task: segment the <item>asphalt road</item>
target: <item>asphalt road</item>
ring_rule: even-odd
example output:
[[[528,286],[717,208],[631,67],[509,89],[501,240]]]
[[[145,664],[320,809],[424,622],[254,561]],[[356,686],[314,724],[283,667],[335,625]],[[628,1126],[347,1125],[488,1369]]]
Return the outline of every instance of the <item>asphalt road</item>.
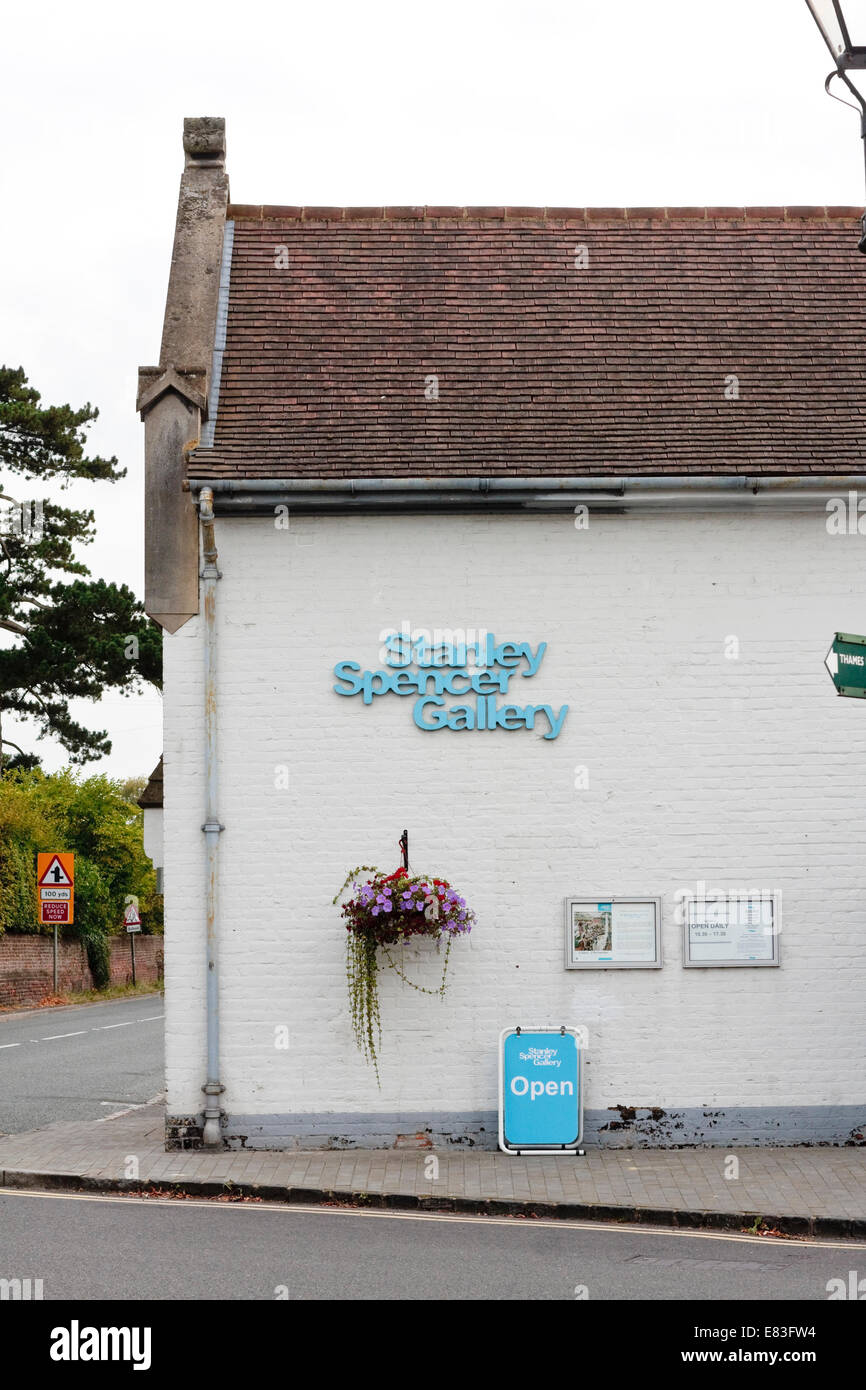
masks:
[[[44,1299],[188,1300],[192,1299],[289,1300],[574,1300],[581,1286],[589,1300],[828,1300],[827,1281],[866,1268],[866,1244],[809,1243],[573,1223],[347,1212],[343,1210],[74,1196],[0,1191],[0,1278],[42,1278]]]
[[[163,1000],[160,993],[105,1003],[35,1011],[24,1014],[0,1014],[0,1133],[15,1133],[38,1128],[55,1121],[102,1118],[125,1107],[150,1100],[163,1090]]]

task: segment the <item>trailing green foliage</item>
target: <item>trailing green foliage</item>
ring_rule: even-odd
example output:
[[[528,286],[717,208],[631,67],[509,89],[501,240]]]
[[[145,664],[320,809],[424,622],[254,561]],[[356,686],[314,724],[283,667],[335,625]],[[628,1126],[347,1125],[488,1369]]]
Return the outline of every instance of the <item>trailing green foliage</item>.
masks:
[[[92,927],[78,926],[75,933],[85,946],[88,964],[94,984],[97,989],[105,989],[110,984],[110,953],[107,936]]]
[[[341,906],[347,929],[347,972],[352,1030],[360,1052],[374,1067],[377,1083],[381,1085],[378,1062],[381,1033],[378,974],[383,964],[376,955],[380,946],[386,963],[404,982],[421,993],[444,996],[453,935],[470,932],[476,916],[446,880],[426,875],[412,875],[403,867],[386,876],[374,866],[362,865],[351,871],[333,900],[335,905],[350,884],[354,895]],[[441,982],[435,990],[409,980],[388,948],[418,936],[433,937],[438,947],[444,937],[446,944]],[[373,875],[359,884],[362,874]]]
[[[46,777],[39,769],[8,771],[0,779],[0,936],[5,932],[51,934],[52,927],[38,925],[35,865],[38,852],[67,852],[75,854],[75,924],[62,930],[64,935],[84,942],[95,984],[103,988],[109,981],[108,937],[123,930],[123,912],[131,896],[137,900],[144,933],[162,932],[162,901],[156,890],[156,874],[143,851],[141,809],[127,797],[136,785],[98,776],[84,777],[69,770]]]
[[[361,1052],[374,1067],[376,1078],[379,1083],[378,1050],[381,1039],[381,1024],[378,991],[378,977],[377,942],[350,932],[347,939],[347,973],[349,992],[351,1024],[356,1044]]]

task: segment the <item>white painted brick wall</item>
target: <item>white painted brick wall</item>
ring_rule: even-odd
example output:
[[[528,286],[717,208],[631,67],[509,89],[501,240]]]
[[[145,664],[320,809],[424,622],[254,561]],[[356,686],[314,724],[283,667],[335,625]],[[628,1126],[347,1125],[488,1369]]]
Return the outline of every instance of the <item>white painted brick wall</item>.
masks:
[[[835,630],[863,631],[866,618],[866,539],[828,536],[819,509],[806,513],[593,516],[589,531],[576,531],[569,516],[292,518],[288,533],[265,519],[218,519],[218,620],[221,855],[220,903],[222,1077],[229,1114],[495,1110],[497,1035],[513,1023],[585,1024],[591,1039],[586,1107],[831,1105],[862,1102],[866,1023],[866,703],[836,697],[822,661]],[[205,1068],[201,624],[197,618],[166,640],[165,751],[166,998],[169,1114],[198,1113]],[[558,741],[523,732],[422,733],[411,721],[412,698],[389,695],[368,706],[332,693],[334,663],[345,658],[376,668],[379,631],[406,618],[419,627],[486,627],[501,639],[549,643],[539,674],[519,686],[521,701],[571,705]],[[361,862],[396,868],[404,825],[415,869],[442,873],[465,893],[479,918],[471,939],[455,942],[445,1002],[417,994],[386,970],[382,977],[382,1090],[354,1048],[347,1013],[344,928],[331,899],[349,868]],[[703,880],[712,888],[781,890],[783,921],[781,969],[683,970],[673,893]],[[575,973],[563,970],[563,897],[568,893],[663,895],[664,970]],[[412,977],[435,987],[439,960],[427,945],[407,953]],[[274,1029],[284,1023],[291,1033],[289,1052],[274,1049]],[[589,790],[574,790],[577,764],[589,766]],[[290,766],[290,790],[274,788],[279,764]],[[729,635],[740,638],[740,660],[724,659]]]

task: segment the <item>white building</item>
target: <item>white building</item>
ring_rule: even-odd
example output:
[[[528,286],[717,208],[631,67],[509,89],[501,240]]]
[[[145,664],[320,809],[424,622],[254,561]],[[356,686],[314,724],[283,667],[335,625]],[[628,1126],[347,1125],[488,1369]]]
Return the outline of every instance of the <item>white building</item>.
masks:
[[[864,488],[861,278],[853,210],[301,209],[230,204],[221,121],[190,121],[160,366],[142,369],[140,407],[147,426],[148,610],[166,627],[164,778],[168,1144],[211,1141],[258,1147],[496,1143],[498,1034],[509,1025],[585,1028],[585,1133],[588,1144],[860,1142],[865,1133],[866,705],[836,696],[823,660],[836,632],[860,633],[866,622],[857,490]],[[344,920],[331,900],[354,865],[396,870],[405,827],[412,870],[450,880],[477,915],[471,934],[454,940],[444,999],[419,992],[382,969],[380,1081],[353,1041],[346,986]],[[346,697],[350,671],[394,673],[382,648],[390,632],[450,642],[493,634],[486,682],[450,678],[438,704],[420,704],[436,685],[414,659],[396,692]],[[613,949],[576,953],[565,902],[613,923]],[[435,992],[443,957],[427,940],[395,950],[406,976]],[[452,727],[430,727],[459,705]]]

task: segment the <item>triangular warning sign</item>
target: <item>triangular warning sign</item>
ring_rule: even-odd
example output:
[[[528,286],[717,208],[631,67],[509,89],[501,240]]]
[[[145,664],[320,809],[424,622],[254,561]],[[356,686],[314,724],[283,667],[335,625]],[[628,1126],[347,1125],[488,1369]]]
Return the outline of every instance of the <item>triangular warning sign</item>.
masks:
[[[129,904],[125,911],[124,918],[125,925],[141,925],[139,914],[134,904]]]
[[[59,857],[55,854],[51,859],[46,869],[38,881],[38,886],[71,886],[72,882],[61,862]]]

